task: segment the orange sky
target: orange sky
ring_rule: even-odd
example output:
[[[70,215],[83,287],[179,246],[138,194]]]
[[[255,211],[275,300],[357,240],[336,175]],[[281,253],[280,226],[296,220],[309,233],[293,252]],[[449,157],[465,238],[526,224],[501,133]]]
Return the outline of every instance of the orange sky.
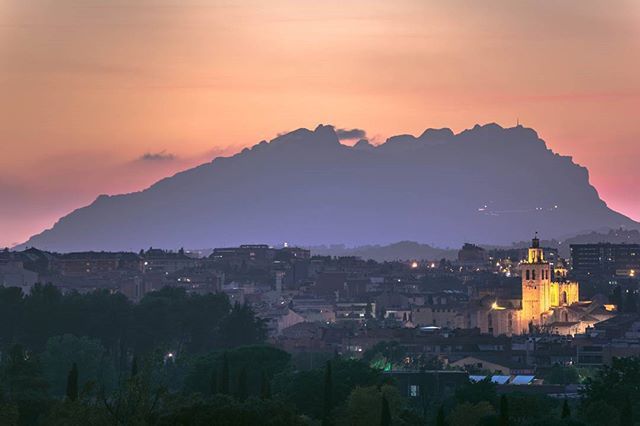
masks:
[[[143,188],[160,177],[299,127],[314,127],[319,123],[364,129],[375,142],[397,133],[420,133],[427,127],[451,127],[455,132],[488,121],[511,127],[518,117],[524,125],[535,128],[553,150],[570,156],[591,170],[591,180],[611,207],[640,220],[639,161],[640,145],[640,3],[636,1],[603,1],[573,0],[558,2],[525,1],[331,0],[224,0],[0,0],[0,246],[19,242],[53,224],[58,217],[93,200],[99,193],[116,193]]]

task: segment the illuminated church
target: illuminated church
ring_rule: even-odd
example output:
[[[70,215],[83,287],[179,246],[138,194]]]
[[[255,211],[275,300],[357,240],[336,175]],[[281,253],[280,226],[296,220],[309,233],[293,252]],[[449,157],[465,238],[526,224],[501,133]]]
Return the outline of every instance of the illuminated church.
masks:
[[[468,312],[468,326],[473,326],[473,318],[477,321],[475,325],[483,332],[495,335],[513,335],[529,333],[535,330],[556,334],[571,335],[584,332],[586,328],[613,316],[599,301],[579,301],[579,283],[566,280],[567,270],[562,264],[552,265],[546,260],[537,235],[528,250],[528,257],[520,263],[519,268],[521,277],[522,295],[520,300],[501,301],[495,300],[474,309],[474,313]]]

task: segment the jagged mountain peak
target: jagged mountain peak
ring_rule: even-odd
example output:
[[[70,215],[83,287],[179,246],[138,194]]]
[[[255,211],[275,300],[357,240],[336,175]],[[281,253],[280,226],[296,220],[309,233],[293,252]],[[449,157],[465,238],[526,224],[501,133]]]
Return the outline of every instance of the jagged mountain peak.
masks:
[[[375,146],[370,143],[369,140],[365,139],[360,139],[353,147],[354,149],[363,150],[370,150],[375,149]]]
[[[340,143],[334,127],[335,126],[319,124],[313,131],[305,128],[301,128],[281,135],[272,140],[269,144],[274,145],[300,144],[311,145],[333,146],[340,145]]]
[[[275,244],[284,241],[307,245],[343,243],[351,245],[386,244],[402,240],[416,241],[442,247],[453,247],[467,241],[491,244],[503,244],[526,239],[536,230],[548,238],[605,227],[638,229],[638,223],[609,209],[589,182],[587,170],[566,157],[552,152],[534,130],[520,126],[504,128],[496,124],[486,124],[454,134],[450,129],[428,129],[419,136],[405,135],[392,137],[378,147],[361,140],[353,147],[341,145],[333,125],[320,125],[313,130],[299,129],[258,144],[231,157],[220,158],[161,180],[144,191],[116,196],[101,196],[91,205],[79,209],[59,220],[53,228],[31,238],[25,245],[61,251],[94,249],[137,250],[143,247],[212,247],[258,241]]]

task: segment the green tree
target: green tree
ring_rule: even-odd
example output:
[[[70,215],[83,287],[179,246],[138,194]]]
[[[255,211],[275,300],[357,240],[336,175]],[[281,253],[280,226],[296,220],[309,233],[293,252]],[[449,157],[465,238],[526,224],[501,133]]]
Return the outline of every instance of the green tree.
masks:
[[[17,426],[19,418],[19,414],[18,409],[16,405],[6,400],[2,387],[0,382],[0,425],[7,426]],[[0,288],[0,292],[3,290]]]
[[[502,426],[508,426],[509,424],[509,416],[508,401],[506,395],[502,395],[500,399],[500,410],[499,425]]]
[[[260,395],[261,399],[267,399],[271,398],[271,388],[270,381],[267,375],[263,370],[261,373],[261,382]]]
[[[197,396],[192,396],[186,399],[177,399],[171,402],[172,410],[166,410],[160,414],[155,425],[160,426],[191,425],[202,425],[231,426],[237,425],[286,426],[304,426],[310,424],[280,401],[272,400],[251,399],[243,403],[225,395],[217,395],[211,398],[203,399]]]
[[[4,287],[0,286],[0,348],[7,348],[16,341],[21,333],[22,324],[21,320],[24,307],[24,299],[21,289],[16,287]]]
[[[551,422],[557,418],[556,414],[560,407],[557,400],[544,395],[532,395],[516,393],[510,393],[508,399],[508,411],[510,424],[517,425],[526,424],[537,421],[544,422]]]
[[[54,403],[42,424],[49,426],[84,426],[88,425],[95,426],[112,426],[113,423],[104,407],[93,400],[83,400],[71,401],[67,400],[63,402],[57,401]]]
[[[48,339],[45,350],[40,357],[44,375],[50,386],[50,392],[53,396],[60,397],[66,394],[68,380],[67,376],[69,365],[75,364],[79,373],[77,379],[78,389],[89,381],[109,390],[114,390],[116,382],[116,373],[114,364],[99,340],[65,334],[61,336],[55,336]]]
[[[624,404],[621,411],[620,418],[620,426],[634,426],[633,415],[633,411],[631,403],[629,396],[625,398]]]
[[[565,398],[563,403],[561,417],[562,419],[566,419],[571,417],[571,413],[570,408],[568,402],[569,401]]]
[[[262,387],[261,371],[265,373],[268,378],[272,378],[277,374],[287,370],[290,365],[291,356],[286,352],[271,346],[263,345],[252,345],[225,351],[230,371],[238,371],[244,367],[249,367],[247,378],[249,394],[254,395],[260,395]],[[184,382],[183,392],[189,393],[198,392],[204,394],[211,394],[211,375],[216,371],[216,377],[220,380],[220,374],[223,370],[223,352],[212,352],[191,358],[188,364]],[[221,392],[221,383],[218,382],[217,392]]]
[[[226,317],[222,319],[220,326],[220,338],[222,343],[228,347],[233,348],[245,345],[251,345],[263,343],[266,339],[267,333],[265,321],[257,317],[249,305],[245,304],[241,305],[236,303]]]
[[[230,391],[230,375],[228,358],[226,353],[224,353],[223,356],[222,370],[221,387],[220,391],[222,394],[229,395]]]
[[[576,384],[580,382],[580,377],[577,369],[573,366],[554,365],[548,370],[546,372],[543,376],[545,380],[545,383],[556,384]]]
[[[438,409],[436,420],[436,426],[446,426],[445,415],[444,411],[444,407],[441,405]]]
[[[591,401],[587,404],[582,405],[579,414],[583,421],[590,426],[615,425],[620,424],[620,414],[617,408],[606,402],[601,400],[599,401]]]
[[[153,359],[147,358],[143,364],[141,370],[134,376],[126,380],[111,394],[101,393],[100,399],[110,423],[116,425],[139,426],[146,426],[155,423],[167,394],[166,387],[154,380],[155,366],[160,363],[154,363]]]
[[[585,389],[583,393],[583,411],[590,405],[599,402],[605,403],[614,408],[621,416],[624,411],[633,413],[640,410],[640,401],[634,399],[631,401],[626,398],[630,395],[636,395],[640,393],[640,358],[636,357],[631,357],[627,358],[614,358],[610,366],[604,366],[600,370],[593,378],[587,380],[585,384]],[[625,421],[621,417],[621,421]]]
[[[214,395],[218,393],[218,372],[217,368],[214,368],[210,374],[209,377],[209,394]]]
[[[480,402],[476,403],[465,402],[457,405],[450,414],[448,418],[448,422],[450,426],[475,426],[479,424],[482,419],[488,416],[494,415],[495,411],[492,405],[484,400]]]
[[[132,378],[136,377],[138,373],[138,365],[137,356],[134,355],[132,359],[131,367],[131,371],[130,376]]]
[[[47,335],[45,339],[66,334],[77,336],[85,336],[92,341],[97,340],[104,349],[117,372],[125,371],[129,356],[132,339],[132,332],[136,329],[132,320],[132,310],[134,305],[122,294],[114,294],[105,289],[85,294],[81,294],[74,292],[63,295],[57,308],[61,311],[54,314],[50,320],[58,325],[56,332]],[[81,375],[81,384],[84,380],[82,376],[89,370],[84,370],[82,362],[78,362]]]
[[[30,294],[25,298],[21,306],[21,317],[20,332],[18,339],[28,348],[38,353],[44,349],[47,339],[51,336],[62,334],[60,331],[67,325],[63,319],[63,296],[60,290],[51,284],[44,285],[36,284],[31,290]]]
[[[382,394],[382,402],[380,420],[380,425],[383,426],[391,426],[392,424],[391,414],[388,400],[384,394]]]
[[[240,371],[238,378],[238,397],[239,401],[244,402],[248,397],[247,371],[244,366]]]
[[[327,361],[325,371],[324,386],[323,411],[322,422],[323,426],[327,426],[331,424],[330,417],[331,419],[331,412],[333,408],[333,379],[332,374],[331,361]]]
[[[275,376],[272,382],[274,398],[281,398],[293,404],[301,413],[317,419],[322,419],[325,412],[324,398],[319,396],[324,395],[327,379],[326,368],[319,368],[308,371],[285,371]],[[353,389],[359,386],[364,387],[379,384],[382,374],[377,370],[371,368],[365,363],[355,360],[335,359],[331,361],[332,385],[331,391],[332,409],[336,404],[343,404],[348,398]]]
[[[485,401],[494,404],[497,400],[496,385],[490,381],[490,377],[478,382],[470,382],[456,389],[455,396],[457,401],[461,403],[468,402],[474,404]]]
[[[74,362],[71,369],[68,374],[67,381],[66,392],[66,396],[69,401],[76,401],[78,397],[78,371],[77,364]]]
[[[347,398],[346,405],[343,410],[337,410],[341,414],[336,416],[336,421],[339,426],[361,426],[378,425],[405,424],[401,416],[406,406],[406,403],[395,386],[387,385],[380,386],[376,385],[363,387],[355,387]]]
[[[19,414],[20,424],[36,424],[40,416],[47,412],[49,402],[47,393],[48,385],[43,375],[39,361],[20,345],[14,345],[9,350],[7,356],[3,357],[0,372],[0,381],[6,393],[5,398],[10,406],[16,407]]]

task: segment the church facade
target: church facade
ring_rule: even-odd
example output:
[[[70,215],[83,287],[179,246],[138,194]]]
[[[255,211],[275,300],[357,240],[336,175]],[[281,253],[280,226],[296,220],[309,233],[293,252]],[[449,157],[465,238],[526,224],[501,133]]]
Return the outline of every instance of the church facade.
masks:
[[[583,332],[589,326],[613,316],[600,309],[601,305],[588,301],[581,302],[579,296],[579,283],[567,280],[567,269],[561,264],[552,265],[546,259],[537,237],[532,240],[527,258],[520,263],[519,270],[521,278],[522,294],[520,300],[501,301],[497,300],[481,303],[467,312],[467,327],[477,326],[482,332],[497,335],[512,335],[525,334],[536,330],[558,334],[574,334]]]

